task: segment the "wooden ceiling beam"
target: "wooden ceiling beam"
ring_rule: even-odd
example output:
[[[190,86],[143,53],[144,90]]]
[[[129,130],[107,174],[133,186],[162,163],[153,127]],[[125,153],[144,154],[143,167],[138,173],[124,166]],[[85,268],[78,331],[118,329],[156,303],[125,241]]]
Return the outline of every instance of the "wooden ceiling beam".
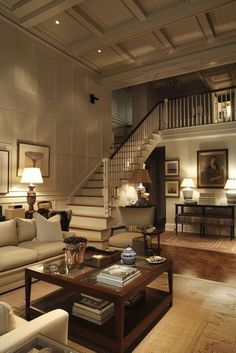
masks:
[[[120,45],[116,44],[118,45],[111,45],[110,48],[118,54],[125,60],[128,62],[126,63],[134,63],[135,61],[135,57],[132,55]]]
[[[209,63],[213,63],[217,57],[217,61],[214,65],[217,66],[228,64],[236,62],[236,50],[235,43],[231,43],[227,44],[223,44],[218,47],[213,47],[206,50],[206,48],[198,51],[198,55],[197,59],[195,52],[184,55],[164,58],[153,63],[142,65],[125,70],[119,72],[117,69],[112,73],[102,75],[101,81],[104,86],[110,89],[116,89],[146,82],[152,81],[156,79],[160,79],[168,77],[177,76],[186,73],[205,69],[209,68]]]
[[[196,0],[190,7],[188,3],[180,2],[147,18],[141,22],[131,23],[124,25],[117,29],[111,30],[104,33],[103,37],[99,40],[96,38],[91,38],[76,42],[71,45],[70,50],[71,53],[75,52],[83,53],[90,50],[95,49],[104,45],[109,45],[118,43],[125,39],[135,37],[148,32],[156,29],[165,27],[169,25],[200,14],[207,12],[216,8],[233,2],[233,0]]]
[[[12,14],[20,18],[21,18],[35,11],[51,2],[51,0],[40,0],[42,1],[34,0],[30,0],[26,2],[20,2],[15,5],[12,10]]]
[[[213,28],[207,15],[207,14],[203,13],[205,14],[200,14],[197,16],[196,17],[197,22],[199,26],[200,27],[203,34],[208,41],[214,40],[215,38],[215,34],[213,30]]]
[[[54,0],[50,3],[42,7],[30,14],[22,18],[21,25],[27,28],[30,28],[43,22],[72,7],[84,1],[85,0],[67,0],[61,1],[58,4],[58,0]]]
[[[164,34],[162,30],[161,29],[157,29],[156,31],[155,29],[154,35],[159,41],[167,50],[168,52],[173,53],[173,52],[175,49],[173,45]]]
[[[140,22],[145,20],[147,17],[143,11],[140,8],[134,0],[121,0],[128,9]]]
[[[96,25],[91,22],[93,21],[84,17],[86,16],[83,16],[77,11],[73,9],[69,9],[65,12],[68,14],[74,19],[78,22],[88,30],[99,38],[103,37],[103,33],[101,29]]]

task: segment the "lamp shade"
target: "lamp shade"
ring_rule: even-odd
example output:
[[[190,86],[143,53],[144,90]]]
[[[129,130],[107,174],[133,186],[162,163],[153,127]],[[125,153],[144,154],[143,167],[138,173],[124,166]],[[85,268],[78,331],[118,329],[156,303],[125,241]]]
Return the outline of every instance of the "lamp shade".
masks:
[[[138,169],[134,171],[133,176],[131,181],[134,183],[151,183],[151,181],[149,173],[147,169]]]
[[[24,168],[22,176],[20,181],[21,183],[34,184],[38,184],[43,183],[43,180],[40,168],[36,168],[32,167],[30,168]]]
[[[181,182],[181,187],[190,188],[194,188],[195,186],[192,179],[190,178],[184,178],[182,184]]]
[[[232,190],[236,190],[236,179],[228,179],[225,185],[224,189]]]

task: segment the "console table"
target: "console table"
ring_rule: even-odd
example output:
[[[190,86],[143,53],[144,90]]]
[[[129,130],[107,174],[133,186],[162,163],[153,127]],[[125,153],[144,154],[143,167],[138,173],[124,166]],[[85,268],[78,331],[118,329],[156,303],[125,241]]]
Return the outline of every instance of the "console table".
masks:
[[[178,224],[182,224],[182,233],[183,231],[183,224],[199,225],[200,229],[200,234],[202,238],[205,234],[205,230],[206,226],[223,227],[230,228],[230,235],[231,241],[234,237],[234,227],[235,209],[235,205],[213,205],[193,204],[189,204],[179,203],[175,205],[175,213],[176,235],[178,231]]]

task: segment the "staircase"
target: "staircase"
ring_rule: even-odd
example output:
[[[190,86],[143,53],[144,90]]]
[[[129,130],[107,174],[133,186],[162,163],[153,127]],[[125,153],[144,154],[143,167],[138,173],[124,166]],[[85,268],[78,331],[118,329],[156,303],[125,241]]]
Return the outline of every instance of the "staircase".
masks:
[[[111,226],[117,225],[116,216],[117,209],[116,202],[118,195],[117,189],[112,203],[109,203],[108,209],[106,208],[105,191],[104,193],[105,166],[107,160],[103,160],[100,165],[81,188],[79,193],[74,198],[73,203],[68,204],[68,206],[72,211],[72,218],[70,226],[70,230],[79,236],[83,236],[87,238],[90,245],[95,246],[98,248],[107,248],[108,240],[110,233]],[[159,141],[159,134],[152,134],[146,142],[140,143],[141,148],[135,151],[135,157],[133,163],[128,165],[120,179],[120,185],[131,178],[134,170],[137,168],[141,168],[147,158]],[[128,153],[132,147],[127,143],[126,148]]]
[[[128,137],[124,143],[108,158],[103,159],[98,169],[92,174],[81,188],[79,194],[75,196],[73,202],[68,205],[73,212],[70,230],[75,232],[78,235],[86,237],[91,245],[102,248],[106,248],[111,226],[116,225],[116,206],[120,188],[122,181],[128,181],[132,176],[134,170],[142,168],[143,164],[161,139],[159,132],[163,130],[185,128],[202,125],[236,121],[236,102],[231,98],[236,96],[236,88],[231,88],[223,91],[214,91],[198,95],[176,98],[158,103],[144,118]]]

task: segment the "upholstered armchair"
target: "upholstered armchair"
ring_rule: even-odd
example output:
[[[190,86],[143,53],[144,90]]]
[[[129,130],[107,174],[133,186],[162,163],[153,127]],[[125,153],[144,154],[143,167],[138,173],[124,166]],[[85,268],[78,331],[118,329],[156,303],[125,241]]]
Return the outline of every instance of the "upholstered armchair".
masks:
[[[29,322],[19,317],[14,315],[12,309],[10,305],[4,302],[0,302],[0,352],[5,353],[10,352],[13,348],[17,347],[22,344],[27,340],[34,337],[37,333],[40,333],[63,344],[67,344],[68,334],[68,322],[69,316],[67,312],[61,309],[56,309],[34,319]]]
[[[128,246],[132,246],[132,243],[134,238],[142,236],[146,230],[150,230],[150,234],[155,228],[154,222],[155,216],[155,206],[145,207],[132,207],[119,207],[121,219],[123,224],[119,226],[111,228],[111,236],[109,239],[109,248],[116,248],[120,249],[125,248]]]

